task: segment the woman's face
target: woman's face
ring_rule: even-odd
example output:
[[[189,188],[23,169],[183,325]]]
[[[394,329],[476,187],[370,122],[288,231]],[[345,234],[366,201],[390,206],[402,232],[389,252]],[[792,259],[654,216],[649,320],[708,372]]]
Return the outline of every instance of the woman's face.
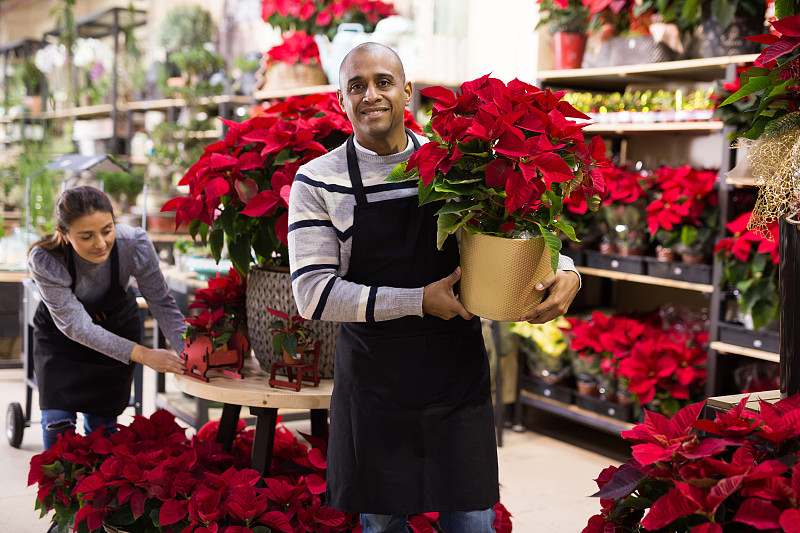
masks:
[[[75,219],[69,227],[66,236],[67,240],[81,258],[96,264],[102,263],[107,259],[115,241],[115,228],[112,213],[98,211],[94,213]]]

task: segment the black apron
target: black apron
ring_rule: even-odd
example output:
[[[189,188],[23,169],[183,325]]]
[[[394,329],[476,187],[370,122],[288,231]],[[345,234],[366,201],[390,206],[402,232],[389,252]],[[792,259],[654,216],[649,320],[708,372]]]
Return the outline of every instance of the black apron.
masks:
[[[489,369],[478,316],[468,321],[458,316],[448,321],[428,315],[404,317],[390,321],[341,324],[337,339],[328,454],[327,505],[346,512],[385,514],[406,514],[487,509],[499,501],[496,444],[490,392]],[[352,137],[347,140],[348,169],[357,203],[354,212],[351,260],[346,280],[374,287],[383,286],[406,288],[421,287],[450,275],[460,263],[456,239],[447,239],[443,252],[436,249],[437,224],[435,214],[441,204],[419,207],[417,196],[367,203]],[[414,134],[408,132],[417,149],[420,145]]]
[[[34,366],[39,393],[40,409],[56,409],[86,413],[98,416],[113,417],[122,413],[129,403],[134,369],[135,365],[123,363],[70,339],[58,329],[46,304],[41,301],[34,316]],[[113,333],[138,343],[141,339],[141,328],[138,305],[132,289],[126,292],[120,284],[117,246],[113,246],[110,252],[111,270],[111,284],[103,298],[94,305],[83,304],[85,309],[96,324]],[[71,287],[74,292],[76,284],[76,274],[73,258],[74,250],[70,249],[67,262],[72,282]]]

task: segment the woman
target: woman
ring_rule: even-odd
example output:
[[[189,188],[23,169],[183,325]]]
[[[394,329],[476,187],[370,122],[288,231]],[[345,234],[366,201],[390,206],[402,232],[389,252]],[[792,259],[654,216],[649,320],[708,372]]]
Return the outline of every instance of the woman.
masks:
[[[41,410],[45,449],[52,447],[61,433],[75,427],[78,412],[84,413],[84,428],[87,434],[103,425],[110,429],[129,402],[134,367],[131,363],[138,362],[160,372],[182,373],[185,369],[184,361],[177,355],[164,349],[150,349],[140,344],[141,330],[138,305],[130,283],[134,279],[151,312],[173,348],[183,346],[184,318],[171,295],[161,272],[154,247],[144,229],[115,224],[112,205],[104,192],[92,187],[76,187],[62,192],[55,210],[57,229],[34,244],[28,252],[29,270],[39,289],[42,299],[34,317],[33,356]]]

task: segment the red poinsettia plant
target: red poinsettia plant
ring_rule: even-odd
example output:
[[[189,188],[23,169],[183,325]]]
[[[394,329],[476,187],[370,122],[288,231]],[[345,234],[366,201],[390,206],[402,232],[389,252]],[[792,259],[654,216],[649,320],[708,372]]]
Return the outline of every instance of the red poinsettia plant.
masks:
[[[796,395],[773,404],[760,399],[758,412],[746,410],[747,397],[729,412],[717,412],[714,420],[698,419],[704,407],[702,402],[684,407],[670,419],[658,413],[645,412],[645,422],[622,434],[623,438],[632,443],[632,458],[620,467],[611,466],[602,471],[596,481],[600,489],[595,495],[600,498],[601,512],[590,518],[582,533],[601,533],[621,531],[711,533],[761,531],[800,533],[800,468],[797,464],[797,452],[800,446],[800,398]]]
[[[290,98],[277,104],[256,110],[253,117],[240,123],[223,120],[228,128],[225,138],[206,147],[202,156],[186,173],[179,183],[190,188],[186,195],[173,198],[164,204],[162,211],[175,211],[176,226],[186,221],[193,237],[199,235],[204,244],[208,243],[216,261],[220,260],[224,244],[236,270],[246,275],[252,262],[288,267],[287,235],[288,231],[288,201],[292,183],[298,168],[307,162],[341,145],[352,131],[352,126],[339,105],[335,92]],[[406,126],[415,131],[421,131],[411,113],[406,110]]]
[[[382,19],[396,14],[393,3],[377,0],[262,0],[262,19],[275,28],[279,28],[283,31],[296,30],[302,30],[311,35],[318,34],[325,34],[332,40],[340,23],[361,23],[369,34],[373,32],[376,24]]]
[[[575,230],[561,218],[564,199],[572,194],[585,196],[592,210],[597,210],[605,190],[605,174],[612,165],[606,157],[603,141],[596,135],[587,146],[583,132],[584,124],[571,119],[589,119],[562,98],[566,92],[553,93],[515,79],[508,83],[486,76],[462,84],[458,93],[439,86],[423,89],[420,93],[436,102],[424,131],[429,140],[405,163],[398,165],[386,180],[392,182],[418,180],[421,204],[444,200],[449,200],[438,212],[438,243],[441,248],[447,237],[461,228],[471,233],[482,233],[504,237],[543,236],[550,251],[553,269],[557,266],[561,241],[555,232],[563,232],[569,239],[576,240]]]
[[[760,230],[747,229],[753,212],[749,211],[740,215],[726,225],[727,230],[733,235],[719,241],[714,249],[715,254],[722,264],[722,274],[720,281],[722,287],[733,289],[741,316],[751,316],[753,329],[759,329],[778,317],[779,310],[778,301],[779,225],[777,219],[768,225],[769,237],[765,238]]]
[[[343,513],[324,506],[321,499],[326,489],[326,440],[301,434],[311,447],[299,441],[295,434],[279,423],[276,429],[270,477],[264,478],[256,471],[247,468],[251,456],[254,432],[240,419],[230,453],[216,442],[219,421],[208,422],[190,439],[168,411],[159,410],[149,417],[136,416],[130,426],[117,425],[118,431],[105,437],[102,428],[84,437],[71,431],[61,436],[54,447],[32,458],[28,485],[38,484],[37,505],[43,516],[52,509],[59,532],[102,533],[106,525],[133,533],[159,532],[170,533],[294,533],[299,532],[340,533],[360,531],[357,515]],[[438,512],[411,517],[409,524],[414,533],[438,531]],[[496,531],[505,533],[511,532],[510,516],[501,504],[497,504]]]
[[[216,350],[228,342],[233,334],[246,324],[246,292],[247,282],[246,277],[239,273],[232,267],[226,275],[217,274],[216,278],[209,278],[207,289],[196,289],[194,302],[190,304],[189,309],[201,309],[196,316],[186,318],[187,328],[184,334],[184,339],[194,339],[199,335],[205,335],[212,341],[212,345]]]
[[[681,406],[701,394],[706,377],[705,363],[707,358],[707,352],[704,346],[708,341],[707,329],[691,327],[681,322],[665,322],[659,312],[642,315],[607,315],[596,310],[589,319],[569,318],[570,329],[565,331],[571,349],[585,360],[597,360],[600,368],[607,377],[619,379],[619,384],[631,394],[636,405],[671,414],[676,412]]]
[[[648,239],[647,227],[644,215],[647,203],[646,192],[652,184],[652,175],[648,173],[632,171],[623,168],[615,167],[608,176],[606,185],[607,191],[606,197],[601,208],[601,224],[603,236],[614,248],[618,252],[626,256],[628,252],[635,253],[643,253],[647,247]]]
[[[653,190],[657,196],[647,205],[647,223],[650,235],[664,247],[672,249],[684,255],[698,255],[703,257],[710,255],[714,237],[718,227],[718,194],[716,187],[718,172],[714,170],[702,170],[692,169],[688,164],[678,168],[663,167],[655,171],[656,181]]]
[[[295,31],[284,35],[282,43],[269,49],[267,53],[269,65],[279,62],[285,63],[291,65],[299,63],[306,65],[314,64],[321,65],[318,46],[312,36],[303,31]]]

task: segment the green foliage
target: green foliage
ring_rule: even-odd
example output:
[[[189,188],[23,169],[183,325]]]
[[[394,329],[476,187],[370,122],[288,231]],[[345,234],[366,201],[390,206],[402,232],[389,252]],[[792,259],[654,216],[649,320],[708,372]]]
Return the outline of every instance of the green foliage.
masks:
[[[216,30],[216,26],[209,11],[198,5],[178,5],[168,11],[165,18],[159,27],[158,34],[158,42],[169,52],[183,52],[201,47],[205,44],[213,41]]]
[[[98,171],[96,174],[97,178],[103,182],[105,192],[119,202],[124,194],[128,202],[133,202],[142,191],[144,182],[144,170],[133,170],[133,175],[123,171]]]
[[[561,7],[553,0],[539,0],[540,17],[535,29],[547,25],[554,32],[559,32],[586,33],[589,18],[589,11],[588,7],[584,5],[582,0],[568,0],[566,8]]]

